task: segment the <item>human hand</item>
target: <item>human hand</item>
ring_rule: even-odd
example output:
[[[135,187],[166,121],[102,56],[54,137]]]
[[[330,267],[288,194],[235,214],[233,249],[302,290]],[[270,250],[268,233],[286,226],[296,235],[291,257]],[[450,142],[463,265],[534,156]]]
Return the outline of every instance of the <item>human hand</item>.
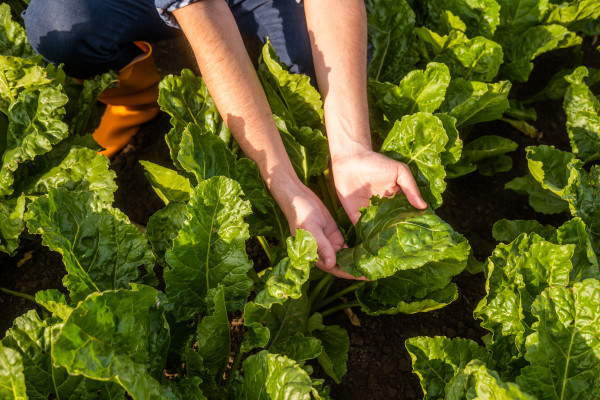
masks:
[[[296,228],[300,228],[309,231],[315,239],[317,244],[318,260],[316,266],[326,272],[338,277],[348,279],[361,279],[341,270],[336,264],[336,252],[345,246],[344,239],[330,213],[318,197],[306,186],[302,185],[295,188],[288,188],[272,189],[273,195],[287,218],[291,232],[295,232]]]
[[[424,209],[427,205],[420,195],[419,190],[408,166],[402,163],[370,150],[365,151],[351,157],[332,159],[332,172],[337,193],[341,203],[353,224],[356,224],[360,216],[360,208],[368,206],[372,196],[376,195],[389,197],[398,192],[404,193],[411,204],[417,208]]]

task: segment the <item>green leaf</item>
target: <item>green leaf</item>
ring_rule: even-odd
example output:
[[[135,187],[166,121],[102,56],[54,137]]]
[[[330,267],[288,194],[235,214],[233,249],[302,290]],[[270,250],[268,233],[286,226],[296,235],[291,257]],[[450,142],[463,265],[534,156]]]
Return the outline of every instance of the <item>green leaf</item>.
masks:
[[[491,331],[493,336],[493,341],[490,347],[497,362],[504,367],[525,353],[525,338],[531,331],[531,326],[534,320],[531,310],[534,300],[546,287],[554,285],[567,285],[569,281],[569,274],[572,268],[571,259],[574,253],[574,245],[557,245],[546,241],[534,233],[530,235],[523,234],[508,245],[499,244],[485,264],[486,284],[487,296],[479,302],[473,316],[482,320],[481,326]]]
[[[466,32],[469,37],[477,36],[492,37],[500,21],[500,8],[498,4],[495,0],[461,0],[457,1],[443,0],[427,0],[425,3],[427,8],[428,24],[432,29],[436,29],[443,18],[444,11],[449,11],[454,15],[464,22],[467,29]]]
[[[25,380],[27,395],[30,399],[43,400],[54,397],[63,399],[112,399],[124,396],[124,390],[115,383],[96,381],[84,377],[80,375],[69,375],[65,368],[54,365],[51,355],[54,345],[53,341],[61,325],[56,324],[61,321],[54,319],[41,320],[35,310],[31,310],[15,320],[12,328],[8,330],[2,341],[5,347],[16,351],[23,361]]]
[[[8,110],[11,104],[15,102],[19,97],[20,93],[28,89],[32,91],[43,88],[52,81],[46,76],[46,72],[40,64],[39,58],[21,58],[17,56],[4,55],[0,55],[0,110],[4,113],[8,115]]]
[[[348,351],[350,343],[347,331],[339,326],[335,325],[331,326],[324,326],[321,314],[315,312],[311,317],[308,323],[310,334],[319,340],[322,347],[322,351],[318,357],[318,361],[325,371],[336,383],[340,383],[341,379],[347,370]]]
[[[559,24],[565,26],[571,31],[581,31],[590,23],[596,22],[600,17],[600,5],[597,1],[591,0],[578,0],[560,4],[549,4],[550,10],[546,17],[545,23],[552,24]]]
[[[560,198],[559,196],[543,188],[541,184],[530,174],[528,174],[523,177],[518,177],[505,184],[505,189],[513,190],[520,194],[529,195],[529,203],[535,211],[546,214],[554,214],[563,212],[568,210],[568,203]]]
[[[392,198],[372,198],[370,207],[363,210],[356,226],[357,244],[352,248],[340,250],[337,255],[337,262],[343,270],[357,277],[364,276],[369,279],[378,279],[390,276],[397,272],[420,268],[430,262],[445,262],[466,265],[470,247],[466,239],[452,230],[453,229],[430,210],[418,210],[411,206],[405,196],[398,195]]]
[[[537,399],[526,392],[518,385],[512,382],[504,382],[496,371],[488,369],[484,363],[479,360],[473,360],[449,382],[446,388],[446,398],[457,399],[470,398],[477,399],[490,398],[501,400],[534,400]]]
[[[4,399],[26,400],[27,398],[25,386],[25,380],[23,370],[22,360],[18,352],[12,349],[4,347],[0,344],[0,397]]]
[[[600,394],[600,388],[596,378],[600,373],[600,334],[598,328],[600,324],[600,284],[595,278],[574,284],[571,289],[558,286],[549,288],[536,299],[532,311],[538,320],[533,326],[534,331],[527,339],[526,344],[527,352],[524,357],[531,364],[523,368],[521,376],[517,378],[517,383],[539,398],[570,399],[594,399]]]
[[[451,380],[473,360],[479,360],[489,367],[493,365],[491,354],[471,340],[458,338],[454,339],[443,337],[416,337],[406,340],[405,345],[411,356],[413,368],[413,372],[419,376],[425,399],[431,399],[444,398],[445,387]]]
[[[510,109],[506,110],[504,115],[509,118],[520,121],[535,121],[537,118],[537,114],[535,108],[528,108],[521,102],[517,100],[513,99],[509,99]]]
[[[464,80],[459,78],[451,80],[446,94],[446,98],[439,111],[447,113],[457,119],[456,126],[460,128],[477,123],[490,121],[500,119],[505,110],[510,107],[507,97],[511,86],[510,81],[501,81],[497,83],[488,83]]]
[[[166,267],[165,255],[167,251],[171,249],[174,241],[183,226],[188,214],[188,210],[186,205],[182,203],[176,203],[172,202],[167,205],[163,209],[159,210],[149,218],[146,228],[146,235],[152,246],[153,253],[155,254],[158,263],[164,267]]]
[[[556,149],[552,146],[540,145],[542,146],[531,146],[526,148],[528,165],[531,175],[540,183],[542,187],[561,197],[565,196],[570,183],[576,178],[576,171],[567,166],[575,159],[573,154]]]
[[[37,304],[42,306],[52,313],[55,316],[62,320],[66,320],[72,311],[74,309],[68,305],[67,300],[65,294],[62,293],[55,289],[47,289],[49,290],[40,291],[35,294],[35,300]]]
[[[556,100],[563,99],[570,84],[565,78],[567,76],[572,74],[575,70],[575,68],[571,68],[569,69],[562,69],[554,75],[544,89],[524,102],[529,103],[546,100]],[[589,72],[589,76],[585,79],[585,83],[590,87],[596,85],[600,80],[600,70],[593,68],[587,68]]]
[[[167,168],[158,165],[147,161],[140,161],[140,164],[145,168],[145,174],[156,193],[167,206],[171,202],[177,202],[184,203],[189,200],[192,189],[189,180],[185,177],[180,175],[177,171]]]
[[[0,5],[0,54],[26,58],[33,57],[35,53],[29,44],[24,29],[17,23],[12,20],[10,5],[4,3]]]
[[[556,233],[556,228],[550,225],[543,225],[535,220],[511,220],[503,219],[498,221],[493,225],[492,234],[495,240],[508,243],[514,240],[523,233],[529,234],[536,233],[547,241]]]
[[[567,244],[572,244],[576,246],[572,260],[573,268],[570,273],[570,282],[579,282],[585,279],[592,278],[600,279],[600,272],[597,257],[594,251],[593,244],[589,235],[587,226],[581,219],[576,217],[571,220],[566,222],[560,227],[556,231],[550,240],[554,243],[562,245]]]
[[[188,216],[171,249],[167,251],[165,258],[171,269],[164,270],[164,277],[166,284],[166,293],[179,320],[191,319],[199,313],[206,311],[205,298],[209,291],[221,284],[225,286],[225,295],[228,311],[232,311],[242,309],[247,299],[252,282],[246,275],[252,264],[245,251],[245,241],[249,238],[248,227],[243,218],[250,213],[250,204],[240,198],[242,193],[239,184],[225,177],[214,177],[200,183],[195,187],[188,205]]]
[[[11,198],[0,200],[0,251],[13,255],[14,255],[20,243],[19,236],[25,227],[25,223],[23,219],[25,211],[26,199],[24,195],[16,198]]]
[[[500,23],[495,34],[494,39],[506,49],[510,49],[520,40],[522,35],[530,28],[540,24],[547,12],[548,8],[548,0],[496,0],[500,6]]]
[[[307,127],[314,128],[320,128],[323,121],[322,99],[319,93],[310,83],[310,78],[305,75],[289,73],[284,64],[280,62],[274,48],[268,39],[263,47],[259,64],[258,73],[274,115],[278,116],[288,125],[297,128]]]
[[[441,164],[441,153],[445,151],[448,138],[441,120],[430,114],[421,112],[403,117],[401,121],[397,121],[381,147],[381,151],[393,158],[404,163],[410,167],[424,200],[434,208],[439,207],[442,203],[441,193],[446,189],[444,168]]]
[[[305,294],[297,299],[289,299],[282,304],[275,303],[268,306],[270,310],[264,318],[265,324],[270,332],[270,340],[267,349],[279,346],[289,338],[299,333],[303,334],[307,334],[307,325],[310,313],[310,305],[308,298]],[[266,310],[265,306],[261,306],[263,310]]]
[[[368,29],[369,41],[372,45],[372,57],[368,69],[368,76],[376,81],[396,83],[403,76],[412,69],[413,65],[418,61],[418,55],[414,49],[414,42],[412,33],[415,22],[415,14],[405,0],[367,0],[365,4],[368,12]]]
[[[242,369],[244,375],[244,379],[237,397],[238,399],[267,400],[282,400],[286,399],[311,400],[311,394],[312,382],[307,372],[299,365],[294,361],[284,356],[280,356],[275,354],[270,354],[264,350],[259,353],[251,356],[244,361]]]
[[[98,76],[94,79],[89,79],[84,81],[76,103],[76,107],[74,111],[75,115],[70,118],[70,131],[72,135],[82,135],[94,132],[100,122],[100,115],[98,115],[96,101],[101,93],[106,89],[116,86],[117,82],[117,77],[115,73],[111,71]],[[67,117],[70,117],[69,113],[67,111]]]
[[[51,188],[48,195],[40,197],[30,204],[24,219],[30,232],[42,235],[43,243],[51,249],[61,254],[68,274],[63,278],[63,282],[70,292],[72,301],[80,301],[93,292],[129,287],[129,282],[141,279],[138,267],[143,266],[150,275],[155,261],[149,246],[143,234],[123,214],[107,205],[100,205],[96,203],[91,192],[70,192],[62,188],[57,189]]]
[[[568,167],[574,177],[563,196],[570,202],[569,207],[572,215],[581,218],[586,226],[595,250],[596,254],[600,254],[600,213],[597,212],[600,206],[600,167],[595,165],[591,169],[588,174],[582,169],[579,161],[573,160]]]
[[[564,27],[559,25],[537,25],[528,29],[513,42],[509,52],[503,73],[506,78],[512,81],[524,82],[528,80],[529,75],[533,69],[534,65],[532,61],[539,55],[549,51],[581,44],[582,39],[575,34]]]
[[[231,349],[231,340],[226,305],[224,286],[219,286],[212,300],[213,305],[207,316],[204,317],[198,326],[197,331],[198,354],[203,358],[203,366],[208,369],[209,376],[213,381],[221,377],[227,366]]]
[[[305,336],[301,333],[296,333],[295,335],[291,336],[284,341],[279,342],[276,346],[271,347],[270,352],[286,356],[287,357],[298,362],[302,362],[319,357],[323,350],[322,351],[321,341],[315,337]]]
[[[18,99],[10,105],[8,112],[9,122],[7,137],[7,149],[2,156],[2,165],[0,169],[0,195],[8,195],[13,192],[12,185],[14,181],[13,173],[21,163],[32,160],[37,156],[49,152],[53,146],[68,136],[68,126],[61,121],[64,111],[63,105],[69,100],[59,89],[48,86],[40,89],[31,91],[27,90],[20,93]]]
[[[445,150],[441,155],[441,164],[447,167],[458,162],[461,158],[463,147],[463,141],[459,138],[459,133],[456,127],[456,119],[446,114],[434,114],[442,121],[448,140]],[[449,178],[448,172],[447,175]]]
[[[509,170],[512,166],[512,159],[504,154],[514,151],[518,147],[517,143],[509,139],[493,135],[485,135],[473,140],[463,146],[462,157],[458,163],[449,167],[450,171],[458,170],[467,166],[475,166],[478,172],[484,175],[490,176],[497,172],[504,172]],[[453,173],[454,177],[458,174]]]
[[[390,122],[402,119],[403,116],[412,114],[418,112],[425,112],[432,113],[439,108],[444,99],[446,89],[450,82],[450,74],[448,68],[445,64],[437,63],[432,62],[428,64],[425,70],[414,70],[410,72],[402,79],[398,85],[390,83],[383,83],[372,80],[369,81],[369,90],[376,100],[376,106],[380,109]]]
[[[152,288],[144,286],[136,286],[131,290],[119,290],[92,294],[77,306],[64,324],[54,343],[52,354],[55,363],[66,367],[70,374],[79,374],[95,379],[107,380],[118,383],[135,399],[163,399],[202,398],[198,388],[193,396],[181,396],[170,387],[160,385],[157,379],[162,375],[169,343],[169,327],[164,317],[162,307],[158,306],[157,292]]]
[[[584,162],[594,161],[600,159],[600,100],[595,97],[584,81],[584,79],[588,74],[588,70],[584,67],[579,67],[572,74],[564,77],[570,84],[566,91],[564,102],[564,108],[567,115],[567,130],[571,142],[571,146],[574,154]]]

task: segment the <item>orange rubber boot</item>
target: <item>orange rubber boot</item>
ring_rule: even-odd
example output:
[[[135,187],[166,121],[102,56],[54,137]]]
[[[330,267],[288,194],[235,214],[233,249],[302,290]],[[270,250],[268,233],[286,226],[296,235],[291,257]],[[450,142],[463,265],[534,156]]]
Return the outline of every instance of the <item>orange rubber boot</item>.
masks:
[[[160,109],[157,103],[159,78],[152,55],[152,49],[149,43],[143,42],[134,43],[143,50],[144,54],[135,59],[121,70],[118,76],[118,86],[104,91],[97,99],[108,105],[102,117],[100,124],[93,134],[94,139],[106,150],[98,152],[111,158],[129,142],[139,129],[140,125],[152,119],[158,115]]]

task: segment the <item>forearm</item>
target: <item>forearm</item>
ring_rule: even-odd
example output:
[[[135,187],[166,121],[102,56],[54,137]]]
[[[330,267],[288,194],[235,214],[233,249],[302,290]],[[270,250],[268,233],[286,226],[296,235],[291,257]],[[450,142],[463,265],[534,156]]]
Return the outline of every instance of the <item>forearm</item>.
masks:
[[[225,122],[246,155],[256,162],[269,188],[283,184],[287,185],[300,183],[290,162],[275,124],[268,102],[246,50],[234,19],[225,1],[221,0],[205,0],[182,8],[174,12],[175,17],[189,40],[197,60],[201,73],[215,103]]]
[[[334,163],[337,159],[351,157],[372,149],[368,116],[366,79],[367,69],[367,37],[366,14],[363,0],[305,0],[305,10],[318,84],[324,99],[325,122],[327,129],[331,155]]]

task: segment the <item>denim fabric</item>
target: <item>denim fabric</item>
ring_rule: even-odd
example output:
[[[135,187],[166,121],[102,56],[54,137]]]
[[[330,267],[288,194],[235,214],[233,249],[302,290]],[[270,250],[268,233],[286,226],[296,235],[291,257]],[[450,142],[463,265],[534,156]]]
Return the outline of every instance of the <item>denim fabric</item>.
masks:
[[[181,31],[167,25],[161,18],[156,7],[169,9],[174,0],[31,0],[29,7],[23,14],[29,42],[38,53],[42,54],[47,62],[64,63],[66,73],[78,78],[87,78],[110,70],[120,70],[141,53],[132,41],[153,41],[171,37]],[[268,36],[275,47],[282,62],[288,65],[293,72],[307,74],[314,78],[311,49],[305,19],[303,5],[294,0],[227,0],[241,33],[264,43]]]

